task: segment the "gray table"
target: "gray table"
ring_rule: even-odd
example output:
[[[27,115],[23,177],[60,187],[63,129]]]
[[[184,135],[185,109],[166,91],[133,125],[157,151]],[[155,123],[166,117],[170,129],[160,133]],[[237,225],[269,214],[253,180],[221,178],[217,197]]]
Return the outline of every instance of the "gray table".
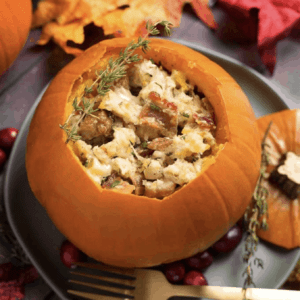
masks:
[[[38,96],[46,85],[60,69],[73,58],[65,54],[54,45],[50,44],[43,47],[34,45],[40,35],[40,30],[34,30],[30,34],[26,44],[23,50],[12,66],[0,78],[0,129],[7,127],[11,127],[20,128],[28,112]],[[268,73],[261,62],[255,45],[249,45],[243,48],[239,45],[220,40],[217,34],[213,32],[208,28],[198,19],[189,6],[185,6],[180,28],[176,29],[173,34],[172,38],[199,43],[200,45],[222,53],[236,59],[257,70],[274,83],[279,92],[283,95],[289,107],[293,108],[300,107],[300,36],[299,32],[294,32],[293,37],[288,38],[278,43],[277,50],[277,63],[273,77]],[[40,299],[57,300],[57,296],[51,294],[51,290],[41,279],[26,287],[26,300]],[[226,20],[226,15],[215,6],[213,11],[217,21],[220,22]]]

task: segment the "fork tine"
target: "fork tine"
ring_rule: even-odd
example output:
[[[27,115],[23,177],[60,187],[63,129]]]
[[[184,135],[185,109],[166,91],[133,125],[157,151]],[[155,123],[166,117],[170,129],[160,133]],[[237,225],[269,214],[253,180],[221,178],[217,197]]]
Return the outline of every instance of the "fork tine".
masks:
[[[118,299],[111,296],[102,295],[84,292],[77,291],[73,290],[67,290],[68,293],[73,295],[82,297],[86,299],[97,300],[107,300]],[[127,300],[127,299],[129,300],[129,298],[122,298]]]
[[[101,285],[108,286],[123,289],[134,289],[134,287],[129,280],[120,279],[116,278],[103,280],[103,276],[96,275],[84,273],[82,272],[70,271],[71,274],[99,280],[98,281],[100,286]]]
[[[86,268],[99,270],[109,277],[113,277],[115,278],[117,277],[121,279],[134,280],[136,279],[134,275],[134,269],[122,268],[114,268],[116,267],[106,265],[102,263],[96,263],[98,264],[92,263],[77,262],[75,265]]]
[[[104,294],[99,295],[87,292],[82,292],[73,290],[69,290],[66,292],[76,295],[87,297],[86,299],[102,299],[100,300],[111,299],[111,297],[116,297],[124,299],[132,299],[135,287],[132,281],[137,279],[134,275],[134,269],[123,269],[117,268],[100,263],[95,264],[93,263],[76,263],[77,266],[89,269],[93,269],[97,270],[97,273],[91,274],[87,273],[78,271],[70,271],[71,274],[79,276],[83,276],[88,278],[97,279],[97,283],[86,282],[79,280],[75,280],[73,279],[69,280],[70,283],[77,284],[91,288],[97,289]]]
[[[119,296],[120,297],[128,297],[133,298],[131,297],[130,297],[132,293],[131,292],[130,294],[131,290],[123,290],[123,293],[118,290],[118,288],[110,287],[104,287],[98,284],[91,283],[87,282],[84,282],[76,280],[69,280],[69,282],[77,284],[84,286],[93,288],[98,289],[102,291],[113,292],[115,297]]]

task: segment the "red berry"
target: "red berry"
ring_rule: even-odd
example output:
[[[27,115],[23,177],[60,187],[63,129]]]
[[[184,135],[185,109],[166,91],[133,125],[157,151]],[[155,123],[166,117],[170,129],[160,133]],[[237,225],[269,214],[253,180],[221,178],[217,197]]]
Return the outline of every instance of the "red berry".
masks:
[[[169,264],[164,267],[164,273],[167,279],[170,283],[177,283],[181,281],[184,278],[185,274],[185,267],[183,263],[181,262],[174,262]]]
[[[10,281],[4,282],[0,282],[0,289],[1,293],[0,296],[1,298],[0,299],[6,300],[20,299],[24,299],[25,295],[25,291],[24,286],[19,284],[17,281],[18,280],[12,280]]]
[[[7,159],[7,156],[5,152],[0,148],[0,168],[3,166]]]
[[[11,149],[14,143],[16,138],[19,131],[17,129],[13,128],[7,128],[0,130],[0,147],[4,149]]]
[[[18,282],[23,285],[34,282],[36,280],[39,278],[39,274],[35,267],[32,265],[30,265],[23,268],[19,268],[19,271]]]
[[[0,265],[0,282],[2,281],[6,281],[11,280],[14,274],[14,267],[12,263],[10,262],[8,262]]]
[[[189,258],[185,259],[185,263],[191,268],[195,269],[200,270],[204,269],[211,265],[211,264],[213,261],[213,257],[208,251],[204,251],[204,252],[199,253]]]
[[[198,271],[192,270],[187,273],[184,278],[184,284],[187,285],[200,285],[198,286],[208,285],[207,281],[205,277],[202,273]]]
[[[65,240],[62,244],[60,251],[60,258],[64,265],[70,268],[74,265],[74,263],[82,261],[84,257],[84,255],[74,244],[67,240]]]
[[[221,239],[214,244],[213,243],[212,249],[220,253],[225,253],[230,252],[235,249],[241,240],[242,238],[242,230],[239,226],[235,225],[221,238]]]

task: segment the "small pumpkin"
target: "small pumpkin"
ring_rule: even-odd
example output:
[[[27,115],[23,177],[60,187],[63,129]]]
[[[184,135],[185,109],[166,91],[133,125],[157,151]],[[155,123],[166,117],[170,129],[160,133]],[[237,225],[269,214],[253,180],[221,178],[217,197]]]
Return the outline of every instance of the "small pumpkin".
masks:
[[[257,234],[262,239],[276,245],[289,249],[295,248],[300,246],[300,205],[299,207],[300,196],[292,200],[275,184],[271,183],[267,178],[263,180],[263,185],[268,189],[269,193],[268,200],[268,216],[267,221],[269,229],[265,231],[260,229]],[[269,162],[268,173],[271,173],[280,163],[281,157],[289,151],[299,156],[300,154],[300,109],[286,110],[275,113],[259,118],[257,122],[261,138],[262,139],[269,124],[272,121],[269,133],[266,140],[267,145],[266,149],[269,154]]]
[[[59,124],[63,124],[73,109],[70,96],[74,91],[74,83],[83,78],[96,64],[99,69],[106,67],[110,56],[117,55],[131,40],[124,38],[103,41],[92,47],[65,67],[55,78],[47,90],[37,108],[31,123],[27,141],[26,164],[28,179],[32,190],[39,202],[44,206],[57,228],[74,244],[92,258],[108,264],[124,267],[146,267],[174,261],[191,256],[206,249],[225,234],[243,214],[250,201],[259,175],[261,151],[255,116],[247,98],[238,84],[225,70],[201,54],[186,47],[167,40],[151,39],[151,48],[146,54],[141,51],[137,53],[162,65],[166,69],[170,71],[174,69],[183,72],[192,84],[207,97],[214,109],[217,124],[216,135],[217,142],[224,145],[215,156],[206,161],[200,174],[193,180],[174,193],[162,200],[131,194],[123,194],[102,188],[90,179],[72,148],[72,142],[66,143],[67,135],[59,128]]]
[[[32,16],[32,1],[30,0],[15,1],[5,0],[1,0],[0,21],[0,39],[1,43],[0,52],[0,75],[7,70],[17,57],[22,49],[27,39],[31,24]]]

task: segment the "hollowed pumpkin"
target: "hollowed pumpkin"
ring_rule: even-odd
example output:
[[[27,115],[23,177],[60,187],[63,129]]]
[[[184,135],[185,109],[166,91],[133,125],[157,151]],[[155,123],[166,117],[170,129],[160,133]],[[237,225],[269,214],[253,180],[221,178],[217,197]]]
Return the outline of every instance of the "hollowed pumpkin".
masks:
[[[0,40],[1,44],[0,49],[0,77],[3,72],[7,70],[17,57],[24,45],[27,39],[31,24],[32,16],[32,0],[13,1],[9,0],[1,1],[0,20]]]
[[[267,231],[261,230],[258,231],[258,236],[262,239],[279,246],[290,249],[300,246],[300,208],[299,206],[300,196],[296,199],[292,200],[287,197],[276,185],[272,184],[267,180],[264,180],[264,186],[269,190],[268,205],[268,217],[267,221],[269,228]],[[266,131],[268,124],[272,121],[271,129],[265,142],[270,146],[265,148],[268,151],[270,159],[268,170],[270,173],[278,164],[283,154],[290,152],[300,155],[300,110],[295,109],[293,110],[286,110],[259,118],[257,122],[261,138],[263,138],[264,132]]]
[[[51,83],[37,108],[30,127],[27,142],[26,165],[30,186],[37,199],[44,206],[57,228],[71,241],[91,257],[109,264],[127,267],[145,267],[173,261],[188,257],[207,248],[224,235],[227,231],[243,214],[251,199],[259,173],[261,149],[254,113],[245,94],[231,76],[219,66],[201,54],[186,47],[167,40],[151,39],[151,49],[145,54],[139,50],[139,54],[158,63],[168,70],[176,69],[185,73],[188,80],[204,93],[214,108],[217,126],[216,136],[217,142],[225,145],[214,157],[207,161],[198,177],[171,195],[161,200],[131,194],[127,195],[103,189],[92,181],[77,157],[73,152],[71,143],[66,144],[66,133],[58,127],[63,124],[73,108],[72,102],[68,100],[75,81],[97,64],[100,68],[105,66],[112,55],[116,55],[131,41],[127,39],[114,39],[102,42],[92,47],[65,67]]]

